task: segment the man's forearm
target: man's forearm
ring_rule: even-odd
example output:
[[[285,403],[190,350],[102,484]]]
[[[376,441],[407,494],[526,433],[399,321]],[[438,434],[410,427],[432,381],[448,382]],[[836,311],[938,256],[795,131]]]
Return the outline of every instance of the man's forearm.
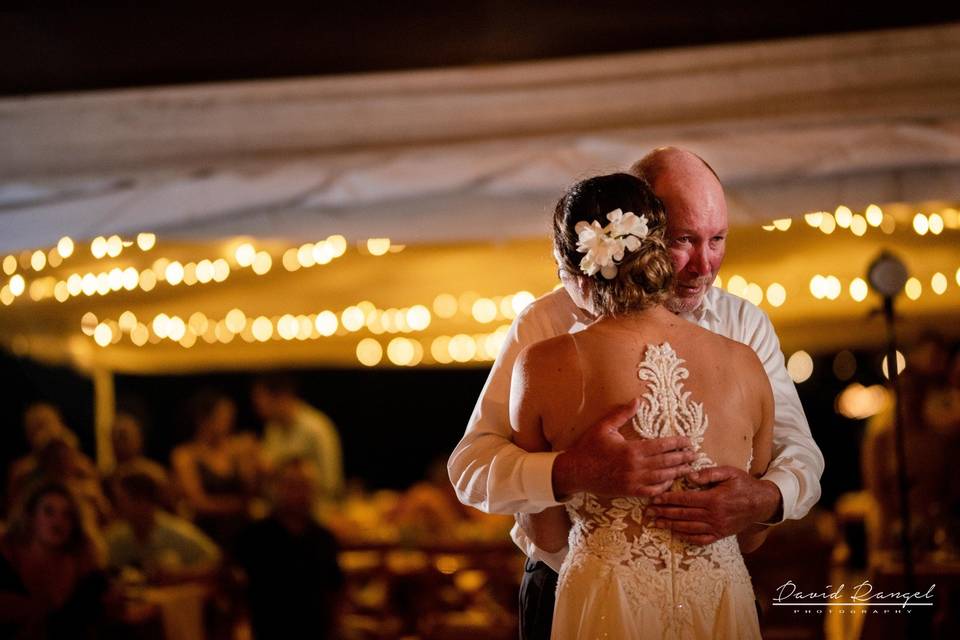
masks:
[[[756,495],[755,508],[754,507],[755,518],[754,522],[761,524],[772,524],[779,523],[783,518],[783,508],[781,492],[779,488],[774,482],[761,479],[758,486],[762,488]]]
[[[551,473],[551,476],[554,495],[558,501],[564,501],[570,496],[578,492],[581,488],[578,483],[578,471],[575,458],[566,452],[561,452],[554,461]]]

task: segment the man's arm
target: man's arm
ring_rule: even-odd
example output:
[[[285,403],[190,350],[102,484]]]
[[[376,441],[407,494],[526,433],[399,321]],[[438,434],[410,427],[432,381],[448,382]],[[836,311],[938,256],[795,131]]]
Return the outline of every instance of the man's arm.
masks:
[[[691,475],[693,481],[711,488],[696,492],[668,492],[654,500],[656,513],[664,525],[685,536],[688,541],[699,544],[708,544],[720,538],[739,533],[754,523],[774,524],[786,519],[801,519],[819,499],[821,491],[819,481],[824,465],[823,457],[812,437],[795,387],[786,370],[778,339],[766,314],[745,302],[740,309],[740,314],[733,322],[736,329],[729,337],[750,346],[758,356],[769,379],[774,394],[775,414],[773,433],[773,459],[763,477],[757,480],[743,470],[732,467],[713,467]]]
[[[652,496],[665,490],[673,479],[689,471],[688,464],[697,456],[684,448],[691,446],[688,438],[674,437],[653,440],[625,439],[617,431],[636,411],[635,403],[611,408],[611,412],[587,431],[566,451],[528,453],[513,444],[509,416],[511,374],[516,358],[525,346],[557,335],[562,322],[552,322],[544,316],[553,313],[568,313],[573,304],[566,298],[558,306],[556,296],[566,294],[559,290],[536,301],[515,319],[502,349],[492,368],[462,439],[448,460],[448,473],[461,502],[489,513],[534,513],[558,504],[567,496],[585,490],[600,495],[623,495]]]

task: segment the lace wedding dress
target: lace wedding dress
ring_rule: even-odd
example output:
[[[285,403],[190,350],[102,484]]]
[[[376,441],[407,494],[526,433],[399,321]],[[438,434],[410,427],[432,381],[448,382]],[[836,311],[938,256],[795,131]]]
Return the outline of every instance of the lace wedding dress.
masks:
[[[582,492],[566,503],[572,526],[569,538],[569,551],[559,573],[552,637],[556,639],[723,638],[737,639],[760,638],[753,588],[734,535],[705,546],[684,543],[667,530],[654,527],[651,518],[645,518],[646,498],[602,498]],[[639,369],[639,378],[649,384],[632,426],[644,439],[673,435],[688,435],[700,457],[691,465],[697,469],[715,465],[700,449],[708,423],[702,404],[691,402],[681,383],[689,374],[669,344],[649,345]],[[673,489],[685,484],[678,479]]]

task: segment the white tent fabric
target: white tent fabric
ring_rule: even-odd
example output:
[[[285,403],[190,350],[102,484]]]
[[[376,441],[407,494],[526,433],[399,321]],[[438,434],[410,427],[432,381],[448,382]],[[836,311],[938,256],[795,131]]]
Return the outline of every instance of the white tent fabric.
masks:
[[[339,233],[351,238],[387,236],[404,243],[435,243],[543,236],[545,211],[572,178],[624,168],[654,146],[671,143],[694,149],[711,162],[726,183],[734,223],[747,224],[843,204],[862,206],[875,201],[954,201],[960,194],[960,24],[926,28],[482,67],[0,99],[0,252],[51,245],[64,234],[77,238],[150,230],[168,237],[199,238],[243,234],[297,239]]]

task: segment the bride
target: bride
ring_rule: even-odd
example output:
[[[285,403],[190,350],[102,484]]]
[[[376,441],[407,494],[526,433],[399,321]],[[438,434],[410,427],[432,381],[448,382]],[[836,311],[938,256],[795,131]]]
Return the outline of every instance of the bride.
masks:
[[[554,249],[563,285],[576,303],[597,319],[579,333],[562,335],[535,344],[522,351],[513,369],[510,408],[515,443],[529,451],[564,450],[612,406],[640,398],[637,415],[620,429],[625,438],[687,435],[697,456],[690,471],[714,465],[740,466],[759,477],[770,462],[774,404],[768,378],[752,348],[707,331],[674,315],[662,305],[672,282],[672,266],[664,241],[665,212],[645,181],[625,173],[590,178],[574,185],[558,203],[554,217]],[[551,638],[760,638],[751,580],[740,554],[760,546],[766,531],[728,537],[703,547],[681,541],[647,514],[648,498],[628,497],[608,499],[580,492],[563,505],[526,517],[521,523],[539,548],[553,553],[570,546],[559,573]],[[682,479],[674,482],[674,489],[694,489]],[[710,429],[711,418],[724,428]]]

